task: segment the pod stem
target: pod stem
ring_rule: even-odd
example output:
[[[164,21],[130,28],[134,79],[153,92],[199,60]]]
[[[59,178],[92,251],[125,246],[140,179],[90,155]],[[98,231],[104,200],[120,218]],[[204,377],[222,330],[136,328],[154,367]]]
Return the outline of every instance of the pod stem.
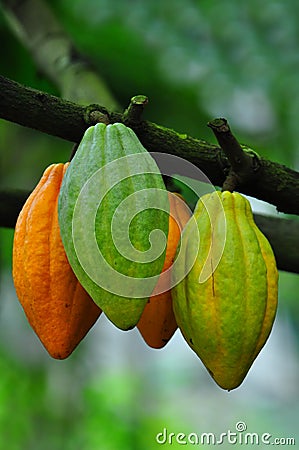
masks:
[[[225,154],[229,162],[230,166],[227,176],[223,184],[222,191],[226,190],[233,192],[237,186],[247,184],[252,181],[252,180],[260,166],[259,161],[259,156],[254,152],[249,149],[245,149],[238,141],[232,133],[226,118],[216,118],[209,122],[208,125],[212,130],[221,148]]]
[[[107,125],[110,123],[110,119],[108,111],[103,107],[97,104],[91,104],[87,106],[86,107],[84,111],[84,119],[87,126],[93,126],[97,123],[103,123]]]

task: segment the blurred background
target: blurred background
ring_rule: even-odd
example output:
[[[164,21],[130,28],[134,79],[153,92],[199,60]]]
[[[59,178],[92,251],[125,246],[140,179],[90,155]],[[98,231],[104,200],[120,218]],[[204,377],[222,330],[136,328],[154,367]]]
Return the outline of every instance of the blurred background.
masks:
[[[298,355],[299,333],[299,275],[280,272],[278,315],[270,338],[241,386],[233,392],[223,391],[213,382],[202,364],[185,343],[178,331],[164,349],[154,350],[147,347],[137,330],[122,333],[102,316],[72,355],[66,361],[57,361],[50,358],[28,324],[16,297],[11,274],[13,230],[0,228],[1,250],[0,301],[0,450],[99,450],[155,449],[162,445],[156,442],[156,435],[166,429],[168,433],[223,433],[229,430],[235,432],[237,422],[244,421],[248,432],[269,433],[273,437],[294,437],[299,445],[298,423],[299,417],[299,362]],[[102,77],[123,110],[133,95],[144,94],[150,98],[144,118],[213,143],[214,139],[206,123],[214,117],[226,117],[238,139],[264,156],[299,170],[299,130],[298,125],[299,103],[299,3],[295,0],[269,0],[245,2],[234,0],[219,2],[183,0],[163,1],[52,0],[48,4],[78,50]],[[1,189],[33,189],[45,168],[51,163],[68,161],[72,148],[71,143],[0,120]],[[1,74],[26,85],[57,95],[62,95],[58,88],[35,64],[30,53],[13,31],[4,8],[0,6]],[[275,208],[251,198],[253,210],[279,216]],[[163,447],[182,448],[178,443],[168,441]]]

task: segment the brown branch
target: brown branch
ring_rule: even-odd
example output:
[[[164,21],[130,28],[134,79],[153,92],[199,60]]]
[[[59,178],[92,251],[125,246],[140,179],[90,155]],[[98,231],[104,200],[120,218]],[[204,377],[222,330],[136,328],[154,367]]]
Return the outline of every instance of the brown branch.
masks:
[[[92,105],[88,108],[24,86],[0,76],[0,117],[7,120],[74,142],[80,141],[86,128],[95,123],[94,117],[102,117],[102,121],[114,123],[124,121],[123,114],[113,112],[109,113],[105,108],[99,105]],[[227,174],[225,169],[230,167],[228,159],[220,148],[204,141],[187,136],[148,121],[141,121],[131,125],[146,149],[153,153],[157,151],[172,154],[188,160],[200,169],[210,180],[213,185],[222,186]],[[240,192],[275,205],[279,211],[292,214],[299,214],[299,173],[283,165],[259,157],[260,166],[254,182],[240,186]]]
[[[299,239],[299,221],[297,220],[275,217],[258,214],[254,214],[254,219],[257,225],[268,239],[273,249],[277,262],[278,268],[285,271],[299,273],[299,254],[297,250]]]
[[[150,122],[144,121],[138,127],[134,127],[135,132],[146,149],[151,152],[157,151],[176,155],[189,161],[199,168],[209,179],[213,185],[221,187],[226,179],[227,172],[230,167],[229,162],[222,149],[207,142],[183,135]],[[239,192],[269,203],[275,205],[278,211],[286,213],[299,215],[299,173],[281,164],[259,157],[259,169],[254,181],[254,183],[248,183],[239,187]]]
[[[79,143],[87,127],[95,123],[94,116],[95,111],[104,115],[103,117],[108,118],[108,113],[106,108],[96,105],[82,106],[75,103],[64,100],[60,98],[22,85],[6,78],[0,75],[0,117],[6,120],[53,135],[72,142]]]
[[[18,190],[20,191],[0,191],[0,226],[6,228],[14,228],[19,214],[24,204],[30,193],[31,192],[24,191]]]

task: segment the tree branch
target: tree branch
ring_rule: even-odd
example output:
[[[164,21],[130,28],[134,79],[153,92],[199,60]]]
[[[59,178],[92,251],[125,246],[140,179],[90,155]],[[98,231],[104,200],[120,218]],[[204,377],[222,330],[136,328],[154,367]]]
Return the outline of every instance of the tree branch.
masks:
[[[17,191],[12,191],[4,190],[0,192],[0,226],[6,228],[14,228],[19,214],[24,204],[30,193],[31,192],[19,190]]]
[[[0,117],[7,120],[74,142],[80,142],[86,128],[98,121],[102,121],[106,123],[125,122],[123,114],[113,112],[109,113],[105,108],[99,105],[92,105],[85,107],[24,86],[0,76]],[[125,123],[133,128],[142,143],[148,151],[153,152],[157,151],[172,154],[188,160],[200,169],[210,180],[213,185],[222,186],[230,165],[225,153],[217,146],[179,133],[148,121],[129,122],[126,115]],[[283,165],[259,157],[260,166],[254,182],[242,185],[238,191],[277,206],[278,211],[286,213],[299,215],[299,173]]]
[[[0,116],[4,119],[52,135],[74,142],[79,142],[82,136],[82,133],[86,127],[85,107],[33,89],[25,87],[0,75]]]
[[[271,217],[269,216],[258,214],[254,214],[254,219],[257,225],[267,238],[271,244],[274,253],[277,261],[277,265],[279,269],[289,272],[299,273],[299,254],[297,250],[299,239],[299,221],[291,219]]]
[[[222,186],[231,167],[228,159],[222,149],[214,145],[161,126],[147,121],[136,122],[128,123],[126,120],[126,125],[130,126],[135,131],[141,142],[148,151],[153,153],[157,151],[172,154],[188,160],[200,169],[209,179],[213,185],[221,187]],[[238,187],[238,191],[245,194],[274,205],[278,211],[290,214],[295,214],[299,215],[299,173],[283,165],[263,158],[259,156],[251,149],[244,146],[248,154],[255,161],[258,157],[259,168],[253,181],[243,183]],[[118,114],[111,113],[110,118],[111,122],[119,121],[123,121],[123,117]],[[192,175],[186,174],[186,176],[192,177]],[[251,162],[254,168],[255,163]]]
[[[88,104],[92,102],[99,102],[108,108],[114,110],[118,108],[118,104],[104,81],[87,60],[75,49],[74,45],[52,12],[47,3],[42,0],[2,0],[3,8],[6,17],[11,29],[21,42],[29,51],[39,70],[47,76],[54,84],[58,89],[62,97],[80,104]]]

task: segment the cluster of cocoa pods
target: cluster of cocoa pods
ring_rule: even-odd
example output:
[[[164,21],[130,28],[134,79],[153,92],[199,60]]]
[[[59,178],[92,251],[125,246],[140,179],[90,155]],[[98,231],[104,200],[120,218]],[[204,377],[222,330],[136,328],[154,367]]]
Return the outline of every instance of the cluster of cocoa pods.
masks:
[[[135,214],[132,223],[134,233],[132,245],[141,253],[148,247],[148,235],[152,227],[160,228],[168,236],[164,252],[157,260],[146,264],[137,264],[119,253],[110,234],[113,216],[123,201],[129,197],[134,203],[136,192],[142,190],[144,204],[151,204],[153,192],[165,189],[162,177],[152,157],[143,147],[132,130],[122,124],[105,125],[98,124],[87,130],[71,163],[56,163],[48,167],[22,209],[16,225],[13,250],[13,277],[17,295],[31,326],[52,358],[63,359],[68,357],[103,313],[120,329],[127,330],[136,326],[147,344],[155,349],[164,347],[178,327],[187,343],[202,361],[218,385],[224,389],[230,390],[239,386],[268,338],[276,315],[278,274],[271,246],[254,222],[250,205],[247,199],[238,193],[215,191],[200,198],[193,214],[179,195],[166,192],[169,214],[149,208],[146,216]],[[110,265],[125,273],[126,278],[149,279],[148,295],[141,298],[125,295],[120,291],[103,287],[88,270],[84,270],[83,260],[93,265],[90,237],[84,225],[90,218],[95,222],[95,239]],[[90,180],[98,176],[92,196],[103,196],[102,207],[94,213],[89,193],[82,204],[82,193]],[[81,201],[83,214],[77,214],[78,241],[83,247],[85,255],[81,259],[74,242],[74,218]],[[122,179],[120,184],[115,178],[116,174]],[[179,251],[181,258],[174,264]],[[136,200],[136,212],[141,200]]]

